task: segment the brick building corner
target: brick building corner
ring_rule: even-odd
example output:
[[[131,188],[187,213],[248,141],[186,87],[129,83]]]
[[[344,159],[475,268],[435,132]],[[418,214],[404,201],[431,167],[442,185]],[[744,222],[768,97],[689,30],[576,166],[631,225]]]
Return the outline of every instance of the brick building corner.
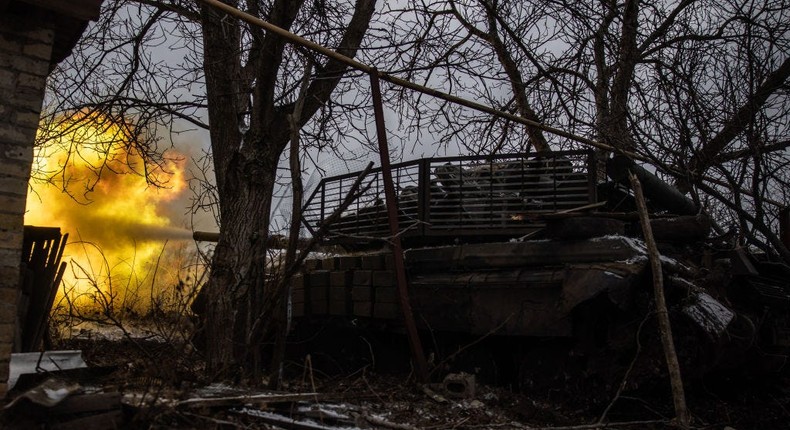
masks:
[[[17,320],[17,304],[20,282],[20,267],[23,237],[23,223],[28,185],[33,157],[33,147],[44,95],[46,79],[51,69],[69,54],[89,21],[97,18],[102,0],[73,0],[66,2],[59,0],[0,0],[0,399],[6,395],[10,355],[13,349]]]

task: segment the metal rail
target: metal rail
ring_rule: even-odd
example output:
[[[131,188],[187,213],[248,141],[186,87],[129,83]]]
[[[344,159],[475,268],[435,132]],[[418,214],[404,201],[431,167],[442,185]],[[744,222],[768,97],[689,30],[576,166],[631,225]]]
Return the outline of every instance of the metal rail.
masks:
[[[596,202],[594,153],[590,151],[565,151],[539,154],[511,154],[492,156],[471,156],[428,158],[393,164],[390,171],[398,194],[398,222],[402,237],[505,235],[523,234],[542,227],[541,215],[577,208]],[[358,197],[331,227],[327,243],[348,243],[368,239],[380,239],[390,236],[384,199],[382,169],[378,168],[371,171],[365,181],[373,184],[366,192]],[[356,174],[352,173],[323,179],[317,186],[303,208],[303,222],[311,232],[337,205]]]

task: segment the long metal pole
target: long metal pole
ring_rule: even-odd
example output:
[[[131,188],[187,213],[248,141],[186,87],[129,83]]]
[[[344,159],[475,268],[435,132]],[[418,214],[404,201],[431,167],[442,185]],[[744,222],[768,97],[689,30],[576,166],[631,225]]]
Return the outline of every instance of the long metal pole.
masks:
[[[399,232],[399,226],[397,202],[392,175],[389,156],[389,151],[383,112],[383,106],[378,72],[374,67],[370,72],[371,87],[375,117],[382,178],[384,187],[388,219],[391,236],[391,244],[400,304],[417,375],[421,383],[428,381],[428,369],[424,354],[411,307],[402,248]]]

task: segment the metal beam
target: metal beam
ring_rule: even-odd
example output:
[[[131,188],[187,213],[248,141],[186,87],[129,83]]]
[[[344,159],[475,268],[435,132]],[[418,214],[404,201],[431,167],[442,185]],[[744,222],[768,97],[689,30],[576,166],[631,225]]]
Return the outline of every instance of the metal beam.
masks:
[[[377,133],[382,179],[383,179],[388,219],[391,236],[390,242],[393,258],[402,316],[403,316],[417,376],[420,382],[424,383],[428,382],[428,368],[412,311],[404,260],[404,256],[399,233],[399,221],[397,205],[398,204],[393,182],[389,156],[389,151],[384,120],[383,105],[378,72],[374,67],[370,72],[371,86]]]

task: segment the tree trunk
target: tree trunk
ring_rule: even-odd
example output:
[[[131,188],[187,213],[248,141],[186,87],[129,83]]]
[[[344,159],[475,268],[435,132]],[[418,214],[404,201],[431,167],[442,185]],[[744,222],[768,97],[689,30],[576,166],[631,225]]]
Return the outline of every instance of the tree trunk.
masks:
[[[260,339],[248,336],[252,325],[262,309],[266,278],[267,239],[275,169],[259,169],[254,175],[243,165],[270,164],[260,161],[250,161],[246,163],[231,163],[224,177],[235,180],[220,186],[222,201],[220,237],[214,252],[211,269],[212,275],[207,286],[207,305],[206,322],[207,360],[210,372],[218,376],[224,376],[241,371],[248,376],[260,369],[261,353]]]
[[[265,300],[272,300],[271,294],[276,288],[267,285],[266,260],[270,211],[278,160],[290,137],[286,119],[293,109],[293,104],[278,105],[278,92],[282,84],[277,78],[285,55],[287,42],[280,35],[247,28],[255,36],[249,56],[242,53],[251,46],[243,42],[240,23],[219,10],[204,5],[201,10],[205,80],[211,142],[220,212],[220,235],[213,256],[210,279],[204,288],[206,351],[209,370],[216,377],[226,377],[241,371],[244,376],[259,376],[262,369],[261,350],[265,336],[271,328],[268,319],[272,315],[261,315]],[[309,84],[298,126],[304,125],[328,100],[348,67],[343,63],[330,59],[320,67],[320,72]],[[338,52],[353,57],[361,44],[375,9],[375,0],[356,0],[354,11],[337,48]],[[288,30],[296,19],[304,0],[275,0],[266,17],[267,21]],[[250,12],[262,15],[253,2]],[[229,5],[239,4],[237,0],[225,0]]]

